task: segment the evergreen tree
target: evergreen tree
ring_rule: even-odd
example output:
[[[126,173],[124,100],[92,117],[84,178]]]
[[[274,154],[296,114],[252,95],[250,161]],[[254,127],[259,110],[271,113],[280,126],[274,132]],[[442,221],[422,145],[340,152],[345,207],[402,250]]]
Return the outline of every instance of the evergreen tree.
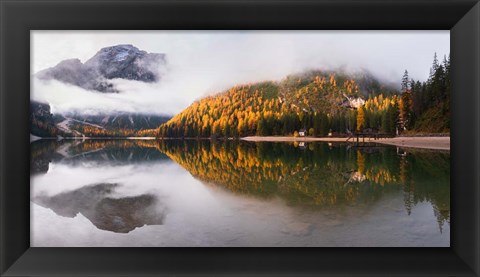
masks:
[[[439,64],[438,63],[437,54],[435,51],[434,55],[434,59],[432,63],[432,66],[430,70],[430,74],[428,82],[429,81],[430,83],[433,78],[434,80],[434,76],[438,68]]]
[[[409,88],[409,77],[407,69],[406,71],[405,69],[404,74],[402,78],[401,87],[402,92],[404,92],[408,90]]]
[[[265,125],[265,121],[263,117],[262,117],[258,120],[257,129],[257,135],[262,136],[266,135]]]
[[[410,129],[413,125],[413,102],[411,90],[406,90],[408,91],[403,92],[400,99],[399,108],[399,120],[400,130],[405,130]]]

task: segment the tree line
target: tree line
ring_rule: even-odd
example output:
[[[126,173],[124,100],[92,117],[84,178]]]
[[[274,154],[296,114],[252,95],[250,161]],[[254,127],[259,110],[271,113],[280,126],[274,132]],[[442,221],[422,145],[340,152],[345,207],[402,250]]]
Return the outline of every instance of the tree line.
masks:
[[[357,130],[367,127],[372,128],[377,128],[386,133],[405,133],[409,134],[422,132],[439,133],[449,133],[450,129],[450,101],[451,87],[450,64],[450,56],[444,56],[442,63],[439,63],[436,52],[430,70],[429,78],[423,82],[409,78],[408,71],[405,70],[401,83],[401,90],[399,94],[386,98],[386,102],[376,98],[369,98],[363,107],[359,108],[357,112]]]
[[[447,133],[450,129],[450,57],[445,57],[440,64],[435,53],[428,80],[421,82],[410,78],[406,69],[401,81],[401,89],[393,92],[387,89],[376,89],[375,93],[369,93],[364,104],[354,108],[348,108],[342,105],[346,98],[357,99],[363,95],[357,80],[344,75],[330,72],[316,72],[308,75],[290,76],[279,82],[266,82],[236,86],[225,92],[199,100],[154,131],[153,135],[160,137],[226,137],[298,135],[300,130],[311,136],[343,135],[372,128],[386,134],[413,133],[424,132]]]

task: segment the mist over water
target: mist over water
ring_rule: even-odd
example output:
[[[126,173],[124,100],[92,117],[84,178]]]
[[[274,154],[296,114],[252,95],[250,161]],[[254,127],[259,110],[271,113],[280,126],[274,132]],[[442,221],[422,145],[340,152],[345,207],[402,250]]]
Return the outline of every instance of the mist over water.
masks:
[[[67,141],[42,140],[32,143],[31,180],[31,246],[46,246],[329,246],[450,246],[450,225],[449,152],[422,150],[411,150],[371,144],[366,147],[354,147],[344,144],[329,144],[320,142],[304,144],[262,142],[258,143],[212,141],[105,140]]]

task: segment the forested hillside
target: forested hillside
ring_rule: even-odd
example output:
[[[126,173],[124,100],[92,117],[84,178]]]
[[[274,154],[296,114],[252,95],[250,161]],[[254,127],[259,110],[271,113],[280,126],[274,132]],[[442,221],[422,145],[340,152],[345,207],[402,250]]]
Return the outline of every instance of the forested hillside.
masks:
[[[298,135],[299,130],[305,130],[309,136],[343,135],[368,128],[374,128],[385,134],[440,133],[448,133],[450,128],[449,124],[450,110],[450,59],[445,57],[442,63],[439,63],[435,54],[429,79],[423,83],[410,79],[406,69],[401,82],[401,90],[396,90],[367,73],[357,74],[348,74],[343,72],[323,71],[310,71],[302,74],[292,75],[278,82],[271,81],[237,86],[218,94],[200,99],[154,131],[155,135],[162,137],[240,137],[254,135],[266,136],[275,135]]]
[[[444,57],[443,61],[439,64],[436,53],[430,72],[430,78],[425,82],[421,82],[412,80],[409,82],[411,93],[413,97],[412,115],[413,119],[410,127],[417,132],[449,133],[450,129],[450,119],[451,115],[450,110],[451,83],[450,56]]]
[[[353,130],[356,125],[356,113],[355,108],[345,108],[345,103],[349,104],[347,97],[354,101],[360,99],[366,94],[372,97],[387,95],[392,95],[397,92],[390,86],[381,83],[368,74],[357,75],[353,76],[344,73],[317,71],[311,71],[303,74],[292,75],[279,82],[266,82],[236,86],[224,92],[197,101],[163,125],[157,131],[159,136],[176,137],[209,137],[213,136],[228,137],[235,137],[251,135],[292,135],[300,129],[305,128],[310,129],[311,135],[322,136],[326,135],[330,129],[340,132],[345,132],[347,128]]]

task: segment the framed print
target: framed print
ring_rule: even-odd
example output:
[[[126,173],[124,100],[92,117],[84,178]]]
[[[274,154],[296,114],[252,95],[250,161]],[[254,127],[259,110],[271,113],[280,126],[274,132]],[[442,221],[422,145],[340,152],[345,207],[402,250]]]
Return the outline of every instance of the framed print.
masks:
[[[274,247],[450,247],[450,67],[448,31],[257,31],[70,31],[31,31],[32,71],[30,106],[31,132],[31,194],[30,247]],[[95,54],[85,60],[60,58],[81,56]],[[381,65],[386,56],[391,57],[384,69]],[[359,54],[364,60],[355,60]]]
[[[1,274],[6,276],[37,275],[294,275],[454,275],[477,276],[479,272],[478,240],[479,80],[479,5],[477,1],[373,2],[285,1],[237,2],[101,1],[100,2],[40,1],[2,1],[1,6],[1,208]]]

